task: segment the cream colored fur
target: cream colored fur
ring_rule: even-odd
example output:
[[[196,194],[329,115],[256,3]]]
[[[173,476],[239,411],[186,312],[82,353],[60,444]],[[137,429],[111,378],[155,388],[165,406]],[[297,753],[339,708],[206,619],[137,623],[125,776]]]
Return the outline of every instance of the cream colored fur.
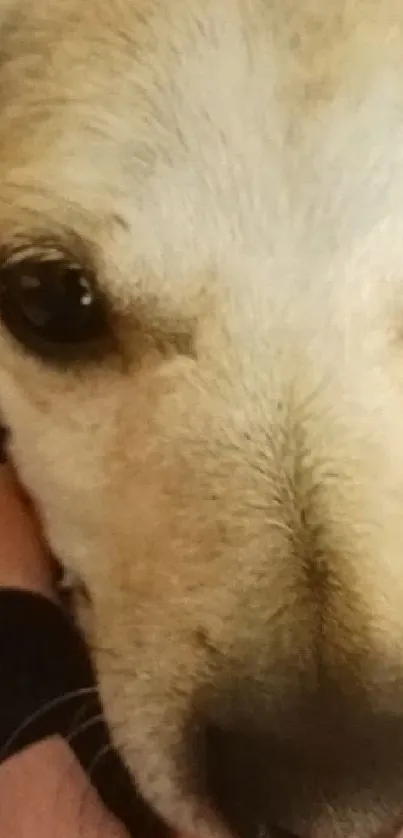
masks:
[[[197,834],[224,833],[216,814],[182,782],[182,730],[195,697],[205,693],[214,703],[230,674],[253,686],[270,719],[307,684],[315,691],[321,662],[361,686],[373,711],[403,717],[403,6],[394,0],[39,0],[2,0],[0,7],[0,245],[23,239],[34,248],[37,234],[79,237],[109,301],[121,347],[120,356],[64,373],[28,355],[1,329],[0,399],[13,433],[13,454],[24,479],[39,503],[53,549],[86,582],[93,601],[93,648],[109,722],[144,795],[173,826]],[[396,756],[397,787],[360,805],[362,788],[351,806],[360,813],[352,831],[343,826],[351,803],[320,802],[310,831],[315,838],[364,834],[391,822],[403,809],[403,759]]]

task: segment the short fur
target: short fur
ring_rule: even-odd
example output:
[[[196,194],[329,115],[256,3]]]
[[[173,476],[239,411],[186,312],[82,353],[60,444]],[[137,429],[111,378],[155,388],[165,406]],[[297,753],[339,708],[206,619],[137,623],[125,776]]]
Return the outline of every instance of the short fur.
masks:
[[[1,328],[0,399],[12,433],[13,455],[42,512],[52,548],[87,583],[93,606],[91,640],[109,722],[145,797],[173,827],[198,835],[224,834],[224,825],[195,776],[204,759],[197,733],[214,726],[251,732],[268,741],[273,758],[266,776],[271,815],[255,813],[256,831],[271,836],[276,825],[313,838],[373,834],[392,827],[403,811],[403,6],[395,0],[0,0],[0,250],[22,242],[35,254],[49,238],[58,247],[78,248],[94,266],[111,310],[119,351],[95,363],[63,371],[31,357]],[[365,741],[368,766],[357,755]]]

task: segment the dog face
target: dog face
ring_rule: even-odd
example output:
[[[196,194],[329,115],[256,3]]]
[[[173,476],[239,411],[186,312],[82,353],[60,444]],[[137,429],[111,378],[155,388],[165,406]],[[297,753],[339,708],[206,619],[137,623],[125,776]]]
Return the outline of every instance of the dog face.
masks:
[[[137,0],[2,1],[0,160],[0,395],[17,465],[39,505],[53,550],[84,580],[91,597],[91,642],[106,711],[119,748],[146,798],[173,827],[201,835],[278,836],[281,830],[303,836],[396,834],[403,809],[403,359],[403,13],[398,2],[259,0]]]

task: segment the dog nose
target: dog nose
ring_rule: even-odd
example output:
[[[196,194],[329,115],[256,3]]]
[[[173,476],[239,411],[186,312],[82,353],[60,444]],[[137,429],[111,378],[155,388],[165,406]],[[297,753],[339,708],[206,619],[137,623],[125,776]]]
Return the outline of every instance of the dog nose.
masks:
[[[238,731],[227,730],[215,725],[208,725],[205,729],[204,751],[206,792],[214,811],[222,818],[232,834],[241,838],[258,838],[262,835],[272,838],[291,838],[292,833],[280,825],[277,817],[280,800],[275,801],[273,797],[274,790],[273,774],[275,770],[273,762],[273,751],[267,744],[264,737],[259,737]]]
[[[316,835],[330,837],[353,834],[356,838],[367,838],[397,821],[403,810],[403,719],[393,719],[389,717],[372,723],[366,730],[361,723],[331,726],[318,736],[313,718],[299,737],[292,728],[259,733],[245,727],[241,730],[212,723],[203,726],[204,791],[209,805],[222,820],[233,835],[239,838],[279,838]]]

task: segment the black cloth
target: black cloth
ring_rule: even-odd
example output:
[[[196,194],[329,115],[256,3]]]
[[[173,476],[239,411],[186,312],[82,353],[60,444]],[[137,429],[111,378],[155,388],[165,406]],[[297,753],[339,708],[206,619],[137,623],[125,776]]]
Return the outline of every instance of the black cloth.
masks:
[[[0,762],[30,744],[53,734],[71,737],[74,748],[74,726],[81,727],[94,711],[95,682],[86,646],[71,620],[62,609],[45,597],[21,590],[3,589],[0,593]]]
[[[167,830],[138,795],[127,770],[113,748],[96,688],[96,682],[87,648],[71,619],[61,608],[43,596],[19,590],[0,589],[0,763],[30,745],[57,733],[67,740],[106,804],[125,825],[130,834],[144,838],[166,838]]]

